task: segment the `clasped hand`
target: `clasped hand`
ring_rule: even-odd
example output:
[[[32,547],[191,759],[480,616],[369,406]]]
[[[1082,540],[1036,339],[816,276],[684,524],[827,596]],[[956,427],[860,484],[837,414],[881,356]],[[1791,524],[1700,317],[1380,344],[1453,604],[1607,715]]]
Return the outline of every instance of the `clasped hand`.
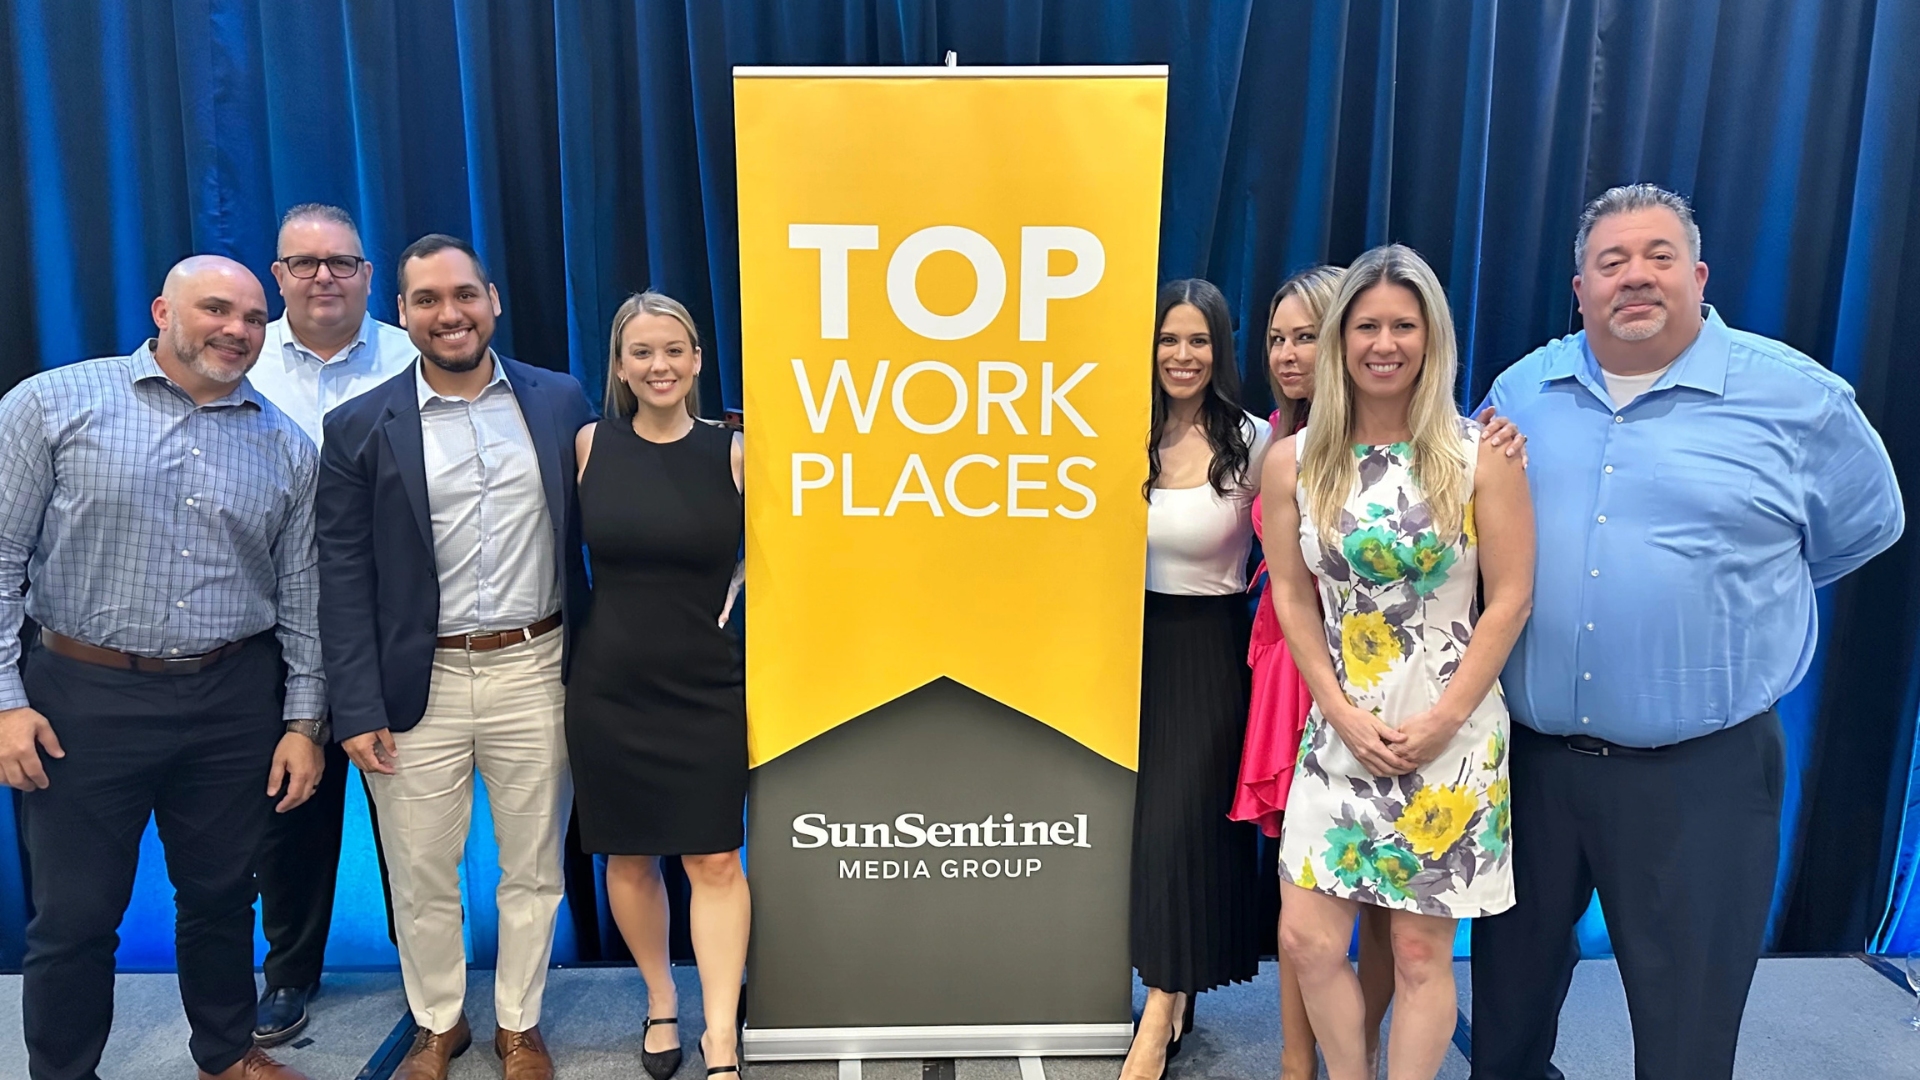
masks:
[[[1375,776],[1397,776],[1412,772],[1436,760],[1463,723],[1435,708],[1425,710],[1410,717],[1397,728],[1391,727],[1369,712],[1344,701],[1331,710],[1323,709],[1323,714],[1358,762]]]

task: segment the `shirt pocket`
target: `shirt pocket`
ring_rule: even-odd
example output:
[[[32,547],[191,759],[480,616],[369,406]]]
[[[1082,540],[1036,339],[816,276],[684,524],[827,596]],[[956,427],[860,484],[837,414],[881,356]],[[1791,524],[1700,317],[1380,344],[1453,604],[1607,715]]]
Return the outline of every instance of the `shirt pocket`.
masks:
[[[1753,473],[1733,468],[1660,463],[1654,470],[1655,487],[1647,514],[1646,543],[1688,557],[1723,554],[1735,550],[1740,534],[1752,515]]]

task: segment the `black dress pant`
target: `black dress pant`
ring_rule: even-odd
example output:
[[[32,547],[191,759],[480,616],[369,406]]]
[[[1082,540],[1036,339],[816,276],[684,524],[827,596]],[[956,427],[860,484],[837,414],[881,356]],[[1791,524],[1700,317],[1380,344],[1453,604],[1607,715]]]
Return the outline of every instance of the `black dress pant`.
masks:
[[[34,911],[27,928],[23,986],[23,1025],[31,1080],[92,1080],[111,1027],[118,925],[130,900],[145,823],[155,817],[176,901],[176,951],[180,992],[191,1029],[190,1052],[200,1068],[216,1074],[237,1062],[250,1046],[256,994],[252,972],[253,858],[273,809],[265,789],[272,756],[282,734],[283,667],[271,637],[257,637],[238,653],[192,675],[143,674],[86,664],[34,647],[26,661],[25,684],[30,703],[47,717],[66,755],[42,758],[51,785],[21,798],[22,829],[30,862]]]
[[[325,773],[310,800],[283,814],[272,814],[255,866],[259,891],[261,927],[269,947],[262,967],[268,989],[310,987],[319,979],[331,925],[342,840],[349,760],[339,743],[329,742],[325,749]]]
[[[1597,888],[1628,1001],[1638,1080],[1730,1080],[1744,1007],[1764,936],[1776,875],[1785,754],[1778,714],[1771,710],[1730,728],[1659,750],[1590,755],[1573,751],[1564,740],[1512,724],[1511,778],[1516,905],[1506,913],[1472,922],[1473,1080],[1559,1080],[1563,1074],[1551,1064],[1560,1013],[1578,954],[1574,928]]]

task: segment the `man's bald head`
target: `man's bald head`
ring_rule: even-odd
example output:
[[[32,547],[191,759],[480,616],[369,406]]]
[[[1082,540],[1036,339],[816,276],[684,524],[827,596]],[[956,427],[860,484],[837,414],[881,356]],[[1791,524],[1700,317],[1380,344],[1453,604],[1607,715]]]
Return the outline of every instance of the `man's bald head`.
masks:
[[[264,291],[257,277],[244,265],[219,255],[193,255],[179,262],[167,274],[160,297],[153,302],[152,314],[160,335],[155,356],[169,376],[197,398],[202,396],[196,385],[210,392],[239,381],[258,359],[268,318]]]
[[[168,272],[163,283],[162,297],[177,302],[185,290],[219,289],[223,286],[234,291],[237,299],[242,296],[250,296],[258,301],[261,312],[265,312],[264,291],[257,277],[245,265],[224,256],[205,254],[190,256],[176,263]]]

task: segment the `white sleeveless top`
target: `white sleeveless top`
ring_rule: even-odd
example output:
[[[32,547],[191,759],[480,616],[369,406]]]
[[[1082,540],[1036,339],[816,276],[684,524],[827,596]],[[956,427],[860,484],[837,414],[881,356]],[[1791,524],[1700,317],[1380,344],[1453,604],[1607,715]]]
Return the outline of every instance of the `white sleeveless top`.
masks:
[[[1241,481],[1227,496],[1220,495],[1209,483],[1190,488],[1152,488],[1149,508],[1146,581],[1146,591],[1180,595],[1217,595],[1239,593],[1247,588],[1246,567],[1253,538],[1251,505],[1258,492],[1262,466],[1271,436],[1270,424],[1259,418],[1244,414],[1242,429],[1250,438],[1248,469]]]

